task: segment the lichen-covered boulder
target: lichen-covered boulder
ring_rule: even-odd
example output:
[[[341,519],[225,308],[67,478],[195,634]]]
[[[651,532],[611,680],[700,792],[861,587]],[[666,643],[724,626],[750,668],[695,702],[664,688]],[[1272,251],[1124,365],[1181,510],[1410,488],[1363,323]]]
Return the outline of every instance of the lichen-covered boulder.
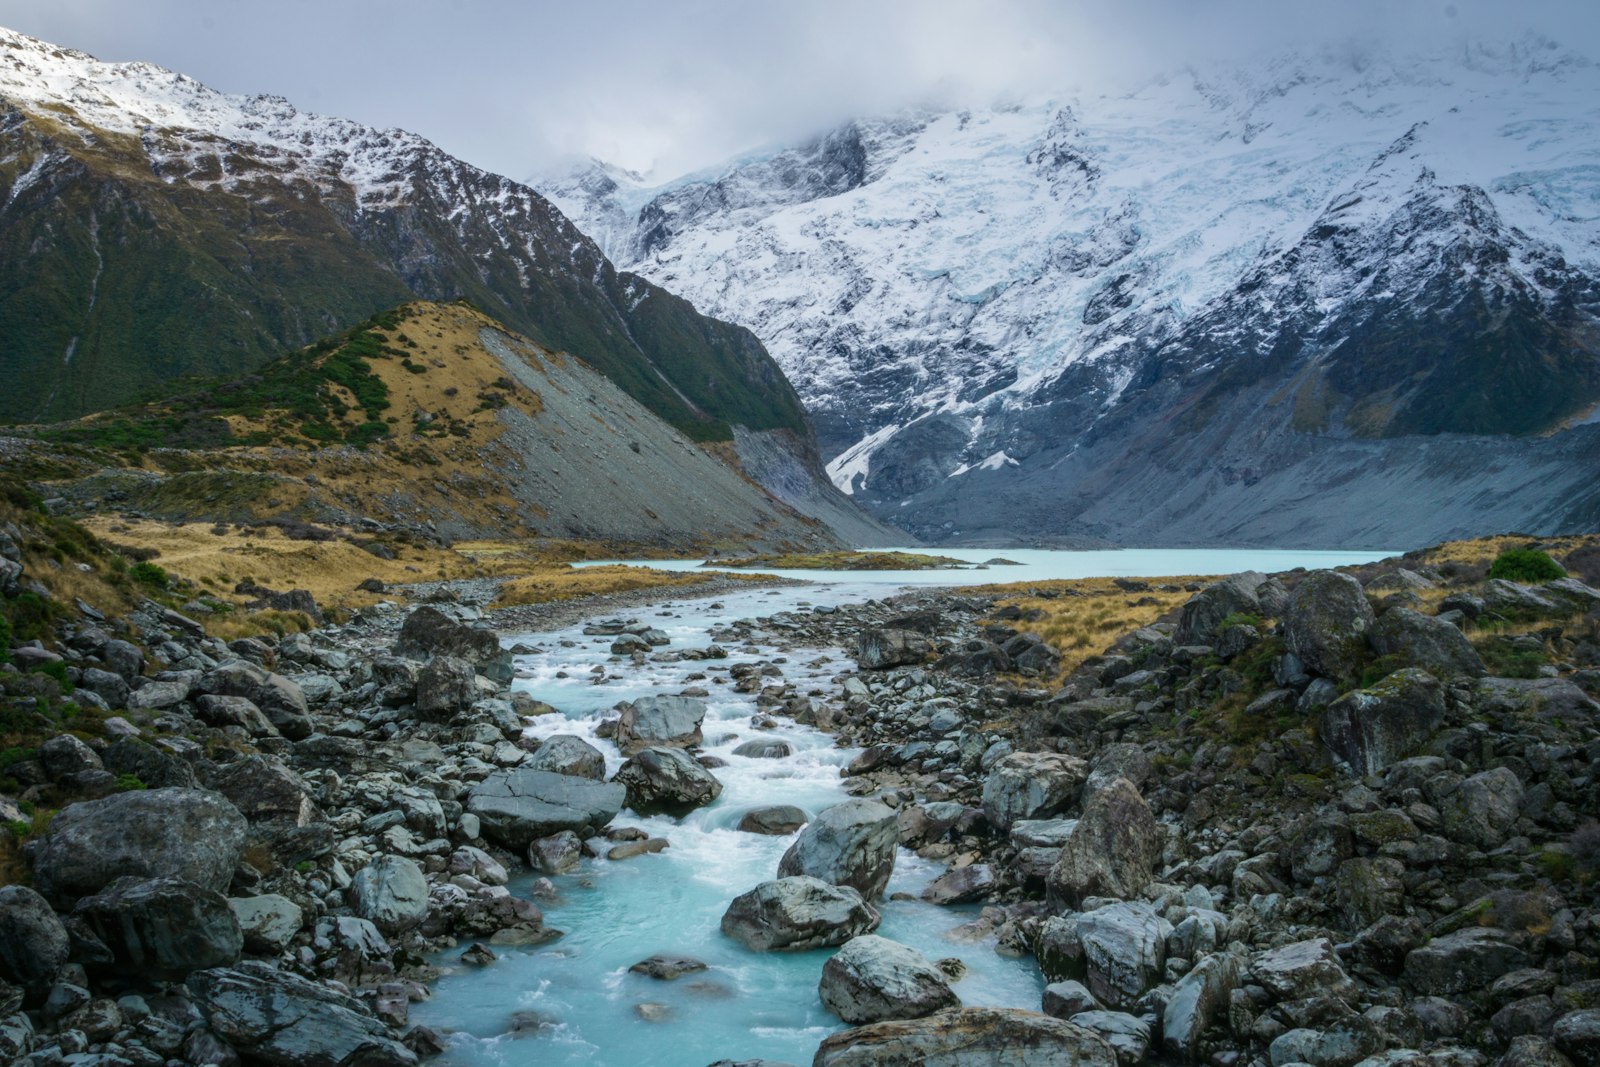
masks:
[[[1477,652],[1460,629],[1445,620],[1402,607],[1395,607],[1387,611],[1374,625],[1369,635],[1370,645],[1378,655],[1396,657],[1407,666],[1419,668],[1440,679],[1477,678],[1485,674],[1485,667]]]
[[[788,950],[797,951],[837,945],[878,928],[880,914],[851,887],[833,885],[815,877],[793,876],[764,882],[732,900],[721,921],[722,932],[756,951]]]
[[[38,987],[50,983],[68,960],[70,949],[69,936],[63,924],[45,899],[32,889],[22,886],[13,885],[0,888],[0,978],[25,987]]]
[[[632,755],[646,748],[685,748],[699,745],[703,739],[701,728],[707,709],[706,702],[698,698],[666,694],[639,698],[623,708],[616,726],[614,741],[625,755]]]
[[[1138,790],[1126,778],[1119,778],[1092,793],[1049,874],[1047,883],[1052,899],[1075,906],[1091,895],[1128,899],[1138,896],[1149,883],[1165,842],[1165,834]]]
[[[1083,982],[1100,1002],[1114,1009],[1127,1008],[1161,979],[1166,960],[1166,943],[1174,928],[1149,905],[1141,902],[1112,904],[1092,911],[1047,919],[1040,927],[1034,947],[1041,971],[1049,981],[1071,979]]]
[[[1048,819],[1061,814],[1076,804],[1081,790],[1089,775],[1089,764],[1077,757],[1051,753],[1011,753],[1000,758],[990,769],[983,788],[982,805],[986,818],[997,831],[1005,833],[1018,821]]]
[[[1320,716],[1319,735],[1330,754],[1360,775],[1379,773],[1393,763],[1417,753],[1441,726],[1447,713],[1443,689],[1437,679],[1418,668],[1405,668],[1389,675],[1369,688],[1348,693],[1326,706]]]
[[[677,816],[713,802],[722,792],[721,782],[689,754],[674,748],[646,748],[639,751],[624,764],[613,778],[613,782],[625,786],[627,806],[638,814],[647,815],[662,813]]]
[[[856,1024],[886,1020],[918,1018],[959,1004],[959,998],[950,990],[946,976],[915,949],[875,935],[862,935],[848,941],[824,966],[818,989],[824,1007],[847,1023]]]
[[[181,879],[143,879],[124,876],[95,895],[80,901],[73,913],[111,951],[118,964],[128,972],[169,980],[179,979],[193,971],[237,962],[243,949],[243,935],[236,917],[222,893]]]
[[[851,886],[869,901],[880,898],[892,873],[898,841],[897,812],[878,801],[858,798],[825,809],[805,827],[780,860],[778,876],[807,875],[838,885]]]
[[[383,854],[354,875],[349,892],[351,905],[358,915],[370,921],[384,934],[394,934],[417,926],[426,918],[429,905],[429,890],[426,877],[416,863],[403,857]]]
[[[1375,623],[1375,615],[1359,583],[1351,576],[1323,569],[1307,575],[1293,593],[1283,621],[1285,642],[1289,651],[1297,656],[1309,671],[1327,678],[1338,680],[1356,677],[1366,656],[1367,635]]]
[[[537,751],[522,763],[523,767],[595,780],[604,780],[606,771],[605,758],[601,751],[576,735],[566,734],[556,734],[545,739]]]

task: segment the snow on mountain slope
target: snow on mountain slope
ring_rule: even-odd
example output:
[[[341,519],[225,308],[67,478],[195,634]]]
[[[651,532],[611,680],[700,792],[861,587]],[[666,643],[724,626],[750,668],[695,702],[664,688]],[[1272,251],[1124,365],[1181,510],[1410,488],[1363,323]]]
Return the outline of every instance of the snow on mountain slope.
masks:
[[[1467,315],[1450,291],[1478,293],[1489,307],[1512,297],[1554,337],[1581,335],[1583,395],[1592,374],[1593,277],[1600,274],[1600,68],[1545,41],[1531,40],[1403,58],[1345,48],[1220,71],[1187,71],[1129,92],[851,123],[810,144],[755,154],[654,189],[587,167],[535,183],[623,264],[685,295],[705,312],[751,327],[777,358],[811,410],[836,483],[878,500],[884,515],[914,515],[931,478],[1002,477],[1049,443],[1076,442],[1161,375],[1226,365],[1289,346],[1315,364],[1339,345],[1341,328],[1400,335],[1394,314]],[[1547,429],[1573,412],[1549,407],[1519,425],[1502,412],[1475,427],[1467,410],[1386,421],[1384,399],[1345,385],[1318,426],[1334,434]],[[1425,385],[1389,383],[1376,391],[1416,407]],[[896,450],[919,453],[917,476],[890,470]],[[1375,368],[1342,348],[1346,378]],[[1451,336],[1488,337],[1464,326]]]

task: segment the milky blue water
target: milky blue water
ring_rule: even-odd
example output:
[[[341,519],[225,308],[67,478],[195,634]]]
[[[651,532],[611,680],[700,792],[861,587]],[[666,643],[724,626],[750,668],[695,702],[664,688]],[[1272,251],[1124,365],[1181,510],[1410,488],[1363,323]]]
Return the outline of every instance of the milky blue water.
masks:
[[[546,922],[566,936],[533,948],[496,948],[499,959],[481,970],[457,964],[458,948],[436,961],[455,969],[436,984],[433,1000],[413,1006],[412,1019],[451,1033],[444,1064],[701,1067],[723,1057],[809,1063],[820,1039],[842,1025],[820,1005],[815,986],[830,951],[755,954],[720,934],[719,921],[731,898],[776,875],[778,860],[793,839],[744,834],[732,828],[749,807],[793,803],[812,813],[846,798],[839,773],[857,751],[835,747],[831,736],[785,721],[776,731],[753,728],[754,696],[731,691],[728,665],[786,656],[774,648],[788,614],[889,594],[906,585],[954,585],[1062,577],[1196,574],[1341,565],[1379,558],[1386,553],[1167,551],[1071,552],[952,550],[943,553],[978,563],[1002,555],[1024,566],[937,572],[793,572],[816,585],[742,591],[716,601],[680,599],[628,613],[668,633],[673,651],[710,644],[709,630],[740,618],[764,619],[755,653],[727,644],[729,659],[631,665],[609,656],[610,637],[584,637],[579,629],[502,638],[541,649],[517,659],[517,687],[562,711],[530,722],[532,736],[578,733],[606,753],[610,773],[623,762],[615,747],[593,733],[618,701],[700,685],[709,691],[705,751],[729,762],[713,771],[725,787],[717,802],[684,818],[620,816],[614,825],[637,826],[672,843],[667,851],[623,861],[586,859],[577,873],[554,879],[560,898],[545,905]],[[1037,1008],[1042,984],[1032,960],[1007,959],[960,927],[977,917],[978,907],[951,908],[884,899],[880,934],[913,946],[930,958],[960,957],[969,972],[953,986],[965,1004]],[[840,649],[791,651],[779,667],[800,689],[832,692],[831,678],[852,666]],[[662,951],[690,955],[710,965],[668,983],[627,972],[629,965]],[[943,869],[902,849],[889,891],[915,894]],[[776,735],[789,741],[796,754],[783,760],[748,759],[731,753],[742,740]],[[515,1012],[535,1012],[547,1025],[517,1035],[507,1032]],[[648,565],[691,570],[698,561],[665,561]],[[513,892],[527,892],[531,877],[513,880]]]

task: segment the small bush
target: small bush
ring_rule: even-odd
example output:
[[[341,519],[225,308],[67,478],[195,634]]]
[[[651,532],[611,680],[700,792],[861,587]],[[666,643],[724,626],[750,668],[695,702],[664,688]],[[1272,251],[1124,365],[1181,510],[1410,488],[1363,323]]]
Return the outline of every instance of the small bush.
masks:
[[[1566,576],[1565,570],[1545,552],[1529,548],[1514,548],[1503,551],[1491,565],[1488,574],[1489,578],[1521,582],[1538,582],[1555,580]]]
[[[146,785],[137,775],[130,773],[125,773],[117,776],[116,781],[116,790],[121,791],[136,791],[148,789]]]
[[[10,622],[4,616],[0,616],[0,665],[9,662],[12,633],[12,628]]]
[[[166,589],[168,582],[168,574],[163,568],[156,564],[146,561],[141,561],[128,568],[128,576],[140,583],[155,589]]]
[[[7,609],[12,638],[19,641],[37,640],[46,636],[52,623],[64,614],[64,610],[60,604],[30,591],[24,591],[9,602]]]
[[[66,663],[59,661],[44,662],[35,667],[33,673],[43,674],[55,680],[63,695],[70,695],[75,688],[69,678]]]

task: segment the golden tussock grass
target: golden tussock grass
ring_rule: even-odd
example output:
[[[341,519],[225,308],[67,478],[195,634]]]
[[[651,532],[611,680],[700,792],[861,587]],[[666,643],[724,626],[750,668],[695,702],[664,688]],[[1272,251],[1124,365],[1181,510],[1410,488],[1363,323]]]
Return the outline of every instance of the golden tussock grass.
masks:
[[[502,607],[567,599],[603,593],[625,592],[643,589],[692,587],[709,581],[713,575],[705,573],[682,573],[619,565],[603,565],[583,568],[550,567],[522,577],[512,579],[503,584],[494,606]],[[759,581],[759,576],[724,576]]]

